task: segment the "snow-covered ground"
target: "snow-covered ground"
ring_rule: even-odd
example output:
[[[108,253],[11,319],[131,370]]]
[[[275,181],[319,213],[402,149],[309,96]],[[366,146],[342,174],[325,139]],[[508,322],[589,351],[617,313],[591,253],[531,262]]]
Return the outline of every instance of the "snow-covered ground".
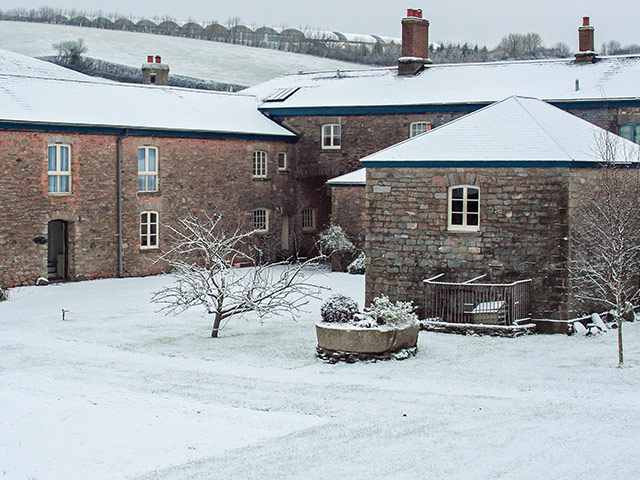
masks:
[[[106,61],[138,68],[146,61],[148,55],[161,55],[163,63],[169,64],[172,73],[220,82],[251,86],[283,74],[307,71],[364,68],[362,65],[294,53],[178,37],[61,25],[0,21],[0,48],[31,56],[42,56],[58,54],[52,45],[61,41],[83,38],[88,48],[87,56]]]
[[[640,477],[640,324],[625,324],[627,366],[618,370],[615,332],[593,337],[531,336],[512,339],[420,333],[418,356],[404,361],[328,365],[316,360],[314,322],[318,320],[320,301],[312,301],[309,312],[293,320],[275,317],[261,325],[253,318],[231,319],[218,340],[208,339],[211,319],[194,310],[179,316],[165,316],[149,303],[150,293],[171,281],[170,276],[118,279],[15,289],[9,302],[0,303],[0,479],[318,479],[337,478],[360,479],[628,479]],[[316,280],[363,303],[363,277],[329,272]]]

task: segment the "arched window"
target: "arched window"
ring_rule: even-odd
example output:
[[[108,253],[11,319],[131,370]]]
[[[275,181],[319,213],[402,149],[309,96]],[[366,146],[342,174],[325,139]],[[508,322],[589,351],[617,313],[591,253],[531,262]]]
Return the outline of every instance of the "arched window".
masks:
[[[253,178],[267,178],[267,153],[264,151],[255,151],[253,154]]]
[[[465,185],[449,186],[448,199],[448,229],[460,231],[478,231],[479,227],[480,211],[480,193],[478,187]]]
[[[71,193],[71,168],[70,145],[60,144],[48,145],[48,192],[54,194],[67,194]]]
[[[341,149],[341,124],[326,124],[322,126],[322,149]]]

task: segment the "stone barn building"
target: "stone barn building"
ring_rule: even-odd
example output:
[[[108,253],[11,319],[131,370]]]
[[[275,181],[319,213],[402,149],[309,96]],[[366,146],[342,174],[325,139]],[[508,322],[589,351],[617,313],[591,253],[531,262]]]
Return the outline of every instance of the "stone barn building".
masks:
[[[435,129],[361,159],[366,168],[366,301],[383,294],[395,299],[411,300],[424,307],[423,279],[445,273],[448,281],[463,282],[481,276],[491,282],[504,283],[532,279],[531,307],[534,318],[567,318],[573,315],[567,266],[571,260],[572,222],[576,201],[591,194],[591,185],[598,181],[604,160],[598,152],[608,136],[605,130],[537,99],[510,97]],[[619,144],[617,162],[640,158],[638,145],[609,133]]]

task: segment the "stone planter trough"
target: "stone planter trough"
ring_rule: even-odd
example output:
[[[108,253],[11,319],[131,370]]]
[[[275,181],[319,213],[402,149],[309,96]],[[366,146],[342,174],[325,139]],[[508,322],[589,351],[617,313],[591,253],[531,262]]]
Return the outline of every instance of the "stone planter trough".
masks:
[[[403,349],[411,349],[416,347],[419,330],[419,324],[415,324],[397,328],[385,325],[375,328],[364,328],[351,325],[320,322],[316,324],[316,329],[318,344],[318,350],[326,353],[335,352],[341,352],[370,355],[375,357],[393,353]]]

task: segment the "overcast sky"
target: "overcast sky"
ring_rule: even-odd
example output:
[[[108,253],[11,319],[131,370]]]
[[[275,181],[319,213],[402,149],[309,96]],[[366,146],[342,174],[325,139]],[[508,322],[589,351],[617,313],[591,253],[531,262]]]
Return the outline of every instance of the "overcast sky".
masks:
[[[230,0],[165,0],[159,1],[145,0],[3,0],[1,8],[5,10],[15,7],[36,8],[43,5],[92,11],[117,12],[128,15],[151,17],[168,15],[179,20],[216,21],[224,24],[230,17],[238,17],[247,25],[268,26],[311,27],[353,33],[363,33],[400,37],[400,20],[408,8],[422,8],[424,17],[431,21],[431,42],[467,42],[494,47],[504,34],[536,32],[542,36],[547,46],[560,41],[567,43],[573,49],[577,49],[577,27],[582,24],[582,16],[590,16],[592,25],[596,28],[596,47],[609,40],[615,39],[623,44],[640,43],[637,22],[640,12],[640,2],[636,0],[614,0],[610,2],[599,0],[475,0],[404,2],[384,0],[328,0],[308,2],[297,0]]]

